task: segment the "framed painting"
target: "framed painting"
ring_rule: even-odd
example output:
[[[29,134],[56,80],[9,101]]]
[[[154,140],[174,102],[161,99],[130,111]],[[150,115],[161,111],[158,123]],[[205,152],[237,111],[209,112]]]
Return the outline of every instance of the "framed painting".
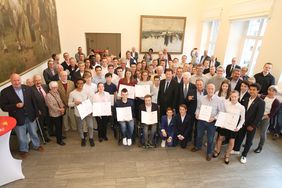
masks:
[[[184,37],[185,33],[186,17],[179,17],[157,16],[151,16],[141,15],[140,28],[140,52],[143,53],[147,52],[151,47],[155,53],[159,52],[166,48],[168,52],[176,54],[182,54],[183,50]]]
[[[43,0],[23,1],[16,0],[12,1],[3,1],[0,4],[0,67],[0,85],[6,84],[11,73],[15,72],[21,74],[23,74],[33,69],[41,64],[42,62],[51,57],[51,54],[56,53],[56,54],[61,52],[60,46],[60,42],[55,1],[55,0]]]

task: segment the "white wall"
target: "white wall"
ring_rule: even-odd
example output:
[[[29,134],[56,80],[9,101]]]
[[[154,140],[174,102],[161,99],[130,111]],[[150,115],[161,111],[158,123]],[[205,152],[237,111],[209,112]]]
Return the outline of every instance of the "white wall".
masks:
[[[176,0],[172,1],[166,0],[123,0],[119,1],[115,0],[105,0],[101,1],[93,0],[80,0],[82,1],[73,0],[63,1],[57,0],[56,2],[61,45],[63,52],[66,51],[73,55],[76,53],[78,45],[82,47],[86,53],[86,49],[85,32],[102,33],[121,33],[121,49],[123,57],[127,49],[130,50],[134,45],[139,52],[140,24],[140,15],[178,16],[187,17],[186,24],[186,29],[184,45],[184,54],[189,54],[192,48],[197,46],[199,44],[201,32],[200,31],[200,14],[199,10],[201,5],[201,1],[187,0]]]

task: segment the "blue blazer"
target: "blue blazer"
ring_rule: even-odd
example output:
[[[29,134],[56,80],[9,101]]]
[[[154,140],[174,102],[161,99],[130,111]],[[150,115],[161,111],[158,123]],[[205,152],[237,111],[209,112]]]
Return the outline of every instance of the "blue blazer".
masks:
[[[188,133],[188,132],[192,130],[191,116],[187,113],[186,114],[186,115],[183,121],[184,122],[182,122],[180,114],[178,114],[174,117],[175,119],[175,133],[176,135],[180,134],[186,138],[186,137]]]
[[[173,139],[174,135],[174,131],[175,123],[174,118],[171,119],[173,120],[171,120],[169,125],[168,126],[167,115],[163,115],[161,119],[161,129],[164,129],[166,132],[169,138],[170,135]]]

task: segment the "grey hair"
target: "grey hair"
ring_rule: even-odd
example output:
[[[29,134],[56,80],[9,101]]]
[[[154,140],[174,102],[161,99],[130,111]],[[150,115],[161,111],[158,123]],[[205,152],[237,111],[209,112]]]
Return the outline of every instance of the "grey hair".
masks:
[[[53,87],[57,87],[58,85],[57,81],[51,81],[49,84],[49,88],[52,89]]]

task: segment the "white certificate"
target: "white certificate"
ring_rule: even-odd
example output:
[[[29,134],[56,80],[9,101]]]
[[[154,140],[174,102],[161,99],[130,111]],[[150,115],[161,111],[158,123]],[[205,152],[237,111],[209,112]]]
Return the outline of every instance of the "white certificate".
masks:
[[[237,114],[221,112],[220,111],[216,122],[215,125],[216,126],[227,129],[233,131],[236,129],[239,119],[239,115]]]
[[[115,106],[114,105],[115,100],[114,95],[110,95],[111,106]]]
[[[112,112],[111,111],[111,102],[95,102],[97,103],[93,103],[93,116],[111,116]]]
[[[144,97],[146,95],[150,94],[150,85],[135,85],[135,97]]]
[[[131,107],[117,107],[116,109],[117,121],[129,121],[133,119],[132,116],[132,111]]]
[[[119,98],[121,95],[121,91],[124,87],[125,88],[128,90],[128,98],[133,99],[135,98],[135,87],[133,86],[131,86],[120,84],[118,94]]]
[[[141,112],[141,123],[143,123],[149,125],[158,123],[158,116],[157,111],[150,112],[142,111]]]
[[[209,122],[211,116],[212,108],[211,106],[203,105],[202,104],[200,108],[199,117],[197,117],[201,120],[208,122]]]
[[[92,113],[92,104],[90,100],[91,99],[88,99],[82,102],[82,103],[77,106],[77,109],[81,118],[82,119],[83,119],[87,116]]]

